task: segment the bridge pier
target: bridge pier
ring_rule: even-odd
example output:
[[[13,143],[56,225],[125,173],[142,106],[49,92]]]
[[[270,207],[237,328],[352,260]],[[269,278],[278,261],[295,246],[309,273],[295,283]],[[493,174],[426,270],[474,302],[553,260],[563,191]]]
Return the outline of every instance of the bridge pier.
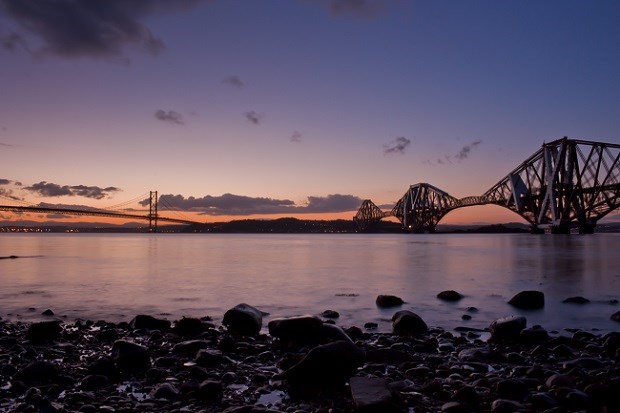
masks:
[[[553,225],[555,226],[551,226],[550,231],[551,229],[551,234],[570,234],[570,227],[566,225]]]
[[[530,229],[530,233],[533,234],[543,234],[545,233],[544,229],[540,228],[539,228],[536,226],[531,226]]]
[[[594,234],[594,232],[595,224],[583,224],[579,226],[579,234]]]

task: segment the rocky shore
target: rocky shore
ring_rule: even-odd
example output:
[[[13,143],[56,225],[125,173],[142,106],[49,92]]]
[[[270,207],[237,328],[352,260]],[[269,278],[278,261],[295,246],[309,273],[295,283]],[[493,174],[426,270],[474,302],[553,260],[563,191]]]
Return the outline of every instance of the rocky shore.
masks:
[[[171,321],[140,314],[128,323],[79,320],[67,323],[55,319],[52,311],[46,312],[50,320],[28,324],[0,319],[0,411],[29,413],[92,412],[217,412],[238,413],[263,412],[311,413],[364,412],[620,412],[620,332],[600,334],[579,330],[561,335],[538,326],[527,326],[526,318],[513,316],[490,321],[488,330],[462,329],[453,332],[429,326],[414,312],[407,310],[394,311],[392,333],[377,333],[371,322],[364,326],[338,326],[338,313],[328,310],[318,315],[273,320],[263,326],[263,313],[250,305],[240,304],[225,313],[220,326],[207,317]],[[376,305],[401,305],[394,297],[379,296]],[[446,299],[459,299],[449,292]]]

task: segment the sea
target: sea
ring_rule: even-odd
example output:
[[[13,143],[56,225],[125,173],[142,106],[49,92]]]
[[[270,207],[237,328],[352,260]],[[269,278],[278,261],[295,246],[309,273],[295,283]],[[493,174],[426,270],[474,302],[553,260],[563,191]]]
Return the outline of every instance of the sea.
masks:
[[[70,322],[76,319],[127,321],[141,313],[176,321],[182,317],[210,317],[219,324],[225,311],[239,303],[247,303],[265,312],[264,326],[270,319],[303,315],[319,315],[327,309],[340,313],[336,323],[344,328],[376,322],[378,331],[390,331],[392,314],[402,308],[419,314],[431,326],[451,330],[457,327],[484,329],[495,319],[512,315],[525,315],[528,326],[537,325],[560,333],[576,329],[598,332],[620,331],[620,324],[609,317],[620,310],[620,234],[567,235],[493,234],[94,234],[78,233],[54,234],[12,233],[0,235],[0,257],[17,256],[17,259],[0,259],[0,317],[9,320],[33,321],[43,319],[42,312],[50,308],[57,318]],[[545,294],[545,307],[538,310],[520,310],[507,303],[511,297],[523,290],[539,290]],[[375,303],[379,294],[397,295],[406,301],[400,308],[379,309]],[[443,302],[436,297],[442,290],[456,290],[464,296],[459,302]],[[563,303],[565,299],[577,296],[591,300],[585,304]]]

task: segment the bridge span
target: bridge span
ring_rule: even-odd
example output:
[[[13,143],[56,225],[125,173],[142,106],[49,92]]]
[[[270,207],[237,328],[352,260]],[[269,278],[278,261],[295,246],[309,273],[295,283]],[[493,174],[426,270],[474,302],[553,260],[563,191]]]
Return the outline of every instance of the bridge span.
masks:
[[[437,224],[449,212],[459,208],[477,205],[495,204],[510,209],[529,222],[533,233],[543,232],[547,229],[554,233],[570,233],[571,229],[578,228],[580,233],[592,233],[598,220],[620,206],[620,144],[607,143],[565,138],[542,144],[541,148],[483,194],[479,196],[470,196],[459,199],[428,183],[412,184],[390,211],[383,211],[370,200],[365,200],[353,218],[361,231],[366,231],[383,218],[396,217],[403,225],[404,229],[413,232],[434,232]]]
[[[35,213],[56,214],[78,216],[91,216],[112,218],[145,220],[149,222],[149,232],[157,232],[158,222],[163,222],[193,225],[201,225],[205,223],[186,219],[161,216],[158,211],[159,207],[158,195],[158,191],[151,191],[149,201],[149,211],[139,215],[138,211],[128,211],[118,210],[120,211],[90,208],[71,208],[49,207],[38,205],[0,205],[0,211],[4,211],[20,213]]]

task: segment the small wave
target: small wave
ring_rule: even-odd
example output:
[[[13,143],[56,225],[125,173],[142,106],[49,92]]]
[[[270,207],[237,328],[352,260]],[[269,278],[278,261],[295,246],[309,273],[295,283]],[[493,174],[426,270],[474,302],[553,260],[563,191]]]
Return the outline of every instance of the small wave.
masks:
[[[200,298],[196,297],[175,297],[177,298],[172,298],[172,301],[177,302],[195,302],[200,300]]]

